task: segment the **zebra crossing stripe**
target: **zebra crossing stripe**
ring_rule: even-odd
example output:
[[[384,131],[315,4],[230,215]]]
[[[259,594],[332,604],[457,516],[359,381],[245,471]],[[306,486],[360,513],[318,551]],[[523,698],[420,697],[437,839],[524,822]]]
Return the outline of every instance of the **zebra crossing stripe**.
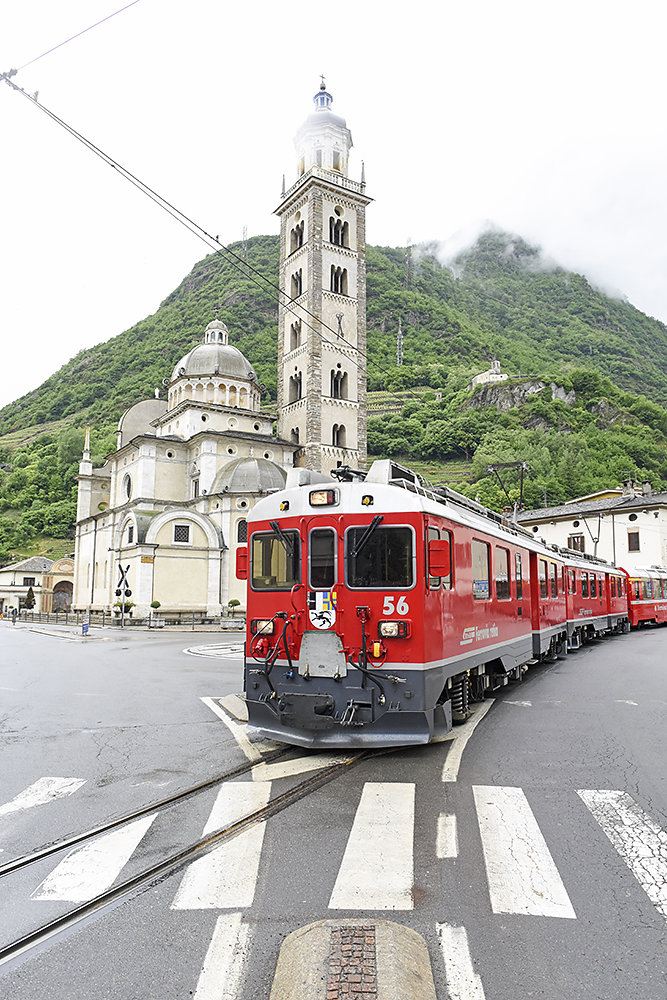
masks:
[[[498,786],[472,786],[481,837],[492,909],[494,913],[508,913],[549,916],[576,919],[576,915],[546,843],[522,789]]]
[[[9,814],[44,804],[59,798],[65,797],[74,793],[85,783],[86,779],[59,777],[41,777],[8,802],[0,806],[0,816]]]
[[[474,969],[468,943],[466,928],[439,922],[436,926],[444,961],[447,987],[449,1000],[485,1000],[485,995],[481,979]]]
[[[439,815],[438,819],[436,849],[436,854],[439,859],[454,858],[458,857],[458,846],[457,819],[454,814],[443,814]]]
[[[346,848],[329,903],[330,909],[359,910],[412,910],[414,816],[415,804],[415,783],[377,783],[367,782],[364,786]]]
[[[242,996],[239,989],[249,944],[249,926],[241,922],[241,914],[237,912],[220,916],[217,920],[213,936],[206,955],[193,1000],[236,1000]]]
[[[37,900],[85,902],[105,891],[112,885],[150,827],[157,814],[153,813],[117,830],[99,837],[91,843],[75,849],[65,857],[32,894],[31,898]]]
[[[628,793],[615,790],[578,790],[578,794],[586,805],[612,844],[662,916],[667,918],[667,834],[633,799]]]
[[[254,897],[266,824],[260,821],[189,865],[171,906],[172,909],[241,909],[252,905]],[[233,782],[221,787],[203,833],[204,837],[267,805],[270,798],[271,782]]]

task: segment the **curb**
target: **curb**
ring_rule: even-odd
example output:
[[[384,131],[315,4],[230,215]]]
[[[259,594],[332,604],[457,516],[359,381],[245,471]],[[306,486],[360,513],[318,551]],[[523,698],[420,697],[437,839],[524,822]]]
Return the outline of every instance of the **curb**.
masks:
[[[383,1000],[437,1000],[428,950],[424,938],[409,928],[387,920],[349,919],[345,920],[322,920],[298,929],[287,936],[281,946],[269,1000]]]

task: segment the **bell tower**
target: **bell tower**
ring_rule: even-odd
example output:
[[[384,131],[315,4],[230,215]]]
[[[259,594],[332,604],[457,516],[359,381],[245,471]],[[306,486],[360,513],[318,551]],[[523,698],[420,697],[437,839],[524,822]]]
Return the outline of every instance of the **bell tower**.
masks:
[[[276,212],[280,219],[280,289],[278,356],[278,435],[301,445],[295,463],[325,474],[338,465],[366,466],[366,256],[365,211],[371,200],[366,194],[364,175],[359,182],[348,177],[348,158],[353,139],[344,119],[331,112],[332,99],[323,82],[314,98],[315,109],[300,127],[295,138],[298,179],[286,192]]]

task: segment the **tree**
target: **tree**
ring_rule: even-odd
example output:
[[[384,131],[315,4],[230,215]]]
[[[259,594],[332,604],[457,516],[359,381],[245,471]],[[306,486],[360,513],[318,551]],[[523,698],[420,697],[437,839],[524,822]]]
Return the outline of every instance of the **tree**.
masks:
[[[35,607],[35,598],[32,586],[31,585],[28,589],[25,599],[25,605],[26,609],[31,610]]]

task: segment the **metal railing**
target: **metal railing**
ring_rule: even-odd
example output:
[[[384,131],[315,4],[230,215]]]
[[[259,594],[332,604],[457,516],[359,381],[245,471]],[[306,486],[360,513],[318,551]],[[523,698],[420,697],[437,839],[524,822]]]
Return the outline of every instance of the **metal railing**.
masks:
[[[205,610],[185,611],[161,611],[145,617],[134,617],[127,613],[124,617],[124,627],[148,627],[160,628],[166,625],[180,625],[184,627],[190,626],[193,631],[197,625],[218,625],[221,629],[235,628],[244,629],[245,621],[245,614],[232,615],[227,613],[215,616],[207,614]],[[79,626],[87,622],[91,625],[120,627],[121,623],[120,615],[107,611],[90,611],[36,612],[22,609],[16,620],[23,622]]]

